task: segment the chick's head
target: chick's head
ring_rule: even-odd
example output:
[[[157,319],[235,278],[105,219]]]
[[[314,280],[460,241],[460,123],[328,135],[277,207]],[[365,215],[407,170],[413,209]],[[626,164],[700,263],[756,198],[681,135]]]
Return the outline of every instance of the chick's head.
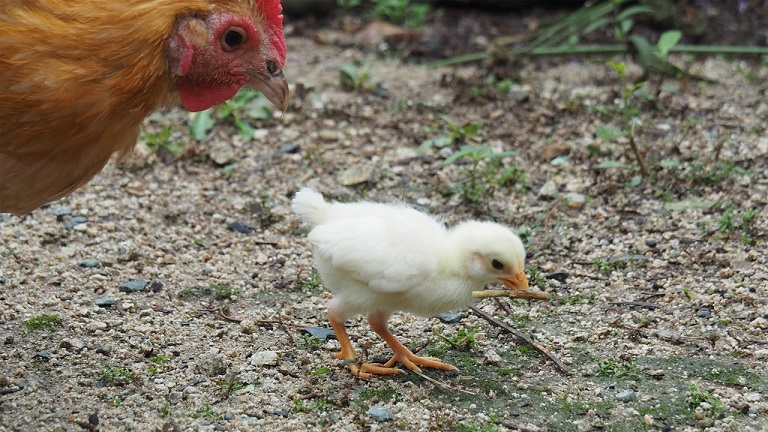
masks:
[[[451,230],[451,235],[460,251],[465,269],[469,277],[485,284],[499,282],[514,290],[528,289],[528,282],[525,273],[525,250],[522,242],[518,236],[507,227],[493,222],[485,222],[469,221],[458,225]]]

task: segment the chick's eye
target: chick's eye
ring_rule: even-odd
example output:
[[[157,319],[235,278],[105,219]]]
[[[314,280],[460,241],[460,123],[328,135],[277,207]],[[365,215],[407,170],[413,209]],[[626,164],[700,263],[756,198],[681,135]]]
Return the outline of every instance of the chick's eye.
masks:
[[[223,50],[229,52],[236,50],[240,46],[246,41],[247,37],[246,32],[242,27],[233,26],[226,29],[221,38],[221,45]]]
[[[505,266],[502,262],[496,259],[493,259],[491,263],[492,267],[497,270],[504,270]]]

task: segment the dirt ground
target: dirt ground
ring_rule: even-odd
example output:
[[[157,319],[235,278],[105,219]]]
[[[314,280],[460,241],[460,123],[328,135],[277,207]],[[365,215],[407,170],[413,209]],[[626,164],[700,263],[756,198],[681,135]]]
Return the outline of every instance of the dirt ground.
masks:
[[[384,53],[329,37],[355,33],[369,21],[364,17],[287,18],[289,60],[285,67],[294,94],[288,112],[261,119],[243,107],[234,115],[252,125],[247,138],[231,118],[221,119],[199,143],[189,133],[190,113],[174,109],[151,116],[136,153],[128,160],[111,164],[86,187],[25,217],[0,216],[0,431],[244,431],[248,430],[409,431],[693,431],[758,431],[768,429],[768,133],[768,66],[759,58],[672,56],[672,61],[705,80],[650,77],[644,89],[623,102],[620,75],[605,62],[624,62],[630,84],[640,79],[643,70],[628,57],[552,57],[506,65],[470,64],[436,69],[423,66],[427,60],[483,49],[505,29],[516,35],[548,11],[468,11],[440,10],[429,16],[427,33],[455,38],[422,37]],[[468,309],[451,321],[397,313],[389,324],[407,346],[452,362],[460,372],[433,371],[358,381],[332,356],[338,342],[309,337],[301,331],[329,329],[324,307],[331,296],[314,272],[306,231],[290,210],[290,198],[307,184],[335,200],[404,201],[424,211],[445,215],[449,224],[468,218],[495,220],[515,228],[526,242],[528,274],[534,288],[548,293],[550,301],[483,300],[477,308],[534,339],[566,365],[570,373],[561,372],[547,357]],[[354,343],[368,360],[385,360],[390,352],[359,316],[348,325]],[[168,140],[187,148],[177,159],[150,148],[164,129]],[[649,172],[641,177],[630,142],[638,144]],[[463,158],[451,159],[466,143],[477,147]],[[760,20],[746,31],[757,45]],[[499,22],[502,15],[509,25],[483,26],[482,22]],[[471,28],[488,30],[467,38]]]

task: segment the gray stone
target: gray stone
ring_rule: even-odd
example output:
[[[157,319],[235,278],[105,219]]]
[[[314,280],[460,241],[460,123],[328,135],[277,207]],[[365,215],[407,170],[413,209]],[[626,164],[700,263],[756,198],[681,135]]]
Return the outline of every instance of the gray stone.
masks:
[[[368,413],[373,420],[380,422],[389,421],[392,419],[392,415],[390,411],[383,407],[378,405],[374,405],[369,408]]]
[[[80,262],[80,266],[87,268],[97,268],[101,267],[102,263],[97,259],[92,258],[89,258],[85,259]]]
[[[102,297],[104,298],[98,298],[94,300],[94,302],[97,306],[102,307],[104,308],[113,306],[117,303],[117,299],[106,297]]]
[[[82,339],[74,338],[64,339],[59,343],[59,347],[62,348],[69,350],[67,351],[77,352],[81,351],[85,346],[85,342]]]
[[[617,400],[623,402],[627,402],[634,401],[636,398],[636,393],[632,390],[627,390],[617,394],[616,397]]]
[[[443,313],[438,315],[437,314],[437,318],[444,323],[452,324],[460,322],[464,317],[464,315],[459,313]]]
[[[335,332],[331,329],[323,327],[316,327],[314,326],[301,329],[300,332],[301,334],[305,334],[319,339],[323,341],[326,341],[330,339],[336,339]]]
[[[278,364],[279,360],[279,356],[277,352],[273,351],[258,351],[251,356],[251,365],[256,366],[274,366]]]
[[[707,318],[711,317],[712,313],[712,311],[710,309],[706,308],[701,308],[696,312],[696,316],[702,318]]]
[[[149,283],[147,280],[132,280],[124,283],[120,285],[119,290],[121,292],[131,293],[132,292],[138,292],[142,291],[146,288]]]

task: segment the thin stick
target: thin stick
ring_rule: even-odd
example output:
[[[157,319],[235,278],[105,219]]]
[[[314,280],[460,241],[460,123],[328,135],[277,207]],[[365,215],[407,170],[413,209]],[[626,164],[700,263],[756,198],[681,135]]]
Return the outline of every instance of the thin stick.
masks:
[[[472,294],[473,298],[479,299],[483,299],[501,297],[518,298],[532,300],[548,300],[548,295],[545,293],[540,291],[520,290],[485,290],[481,291],[473,291]]]
[[[474,306],[470,306],[470,309],[479,316],[485,319],[491,324],[504,330],[512,334],[524,342],[549,358],[555,365],[560,372],[566,375],[570,375],[572,373],[568,367],[560,361],[558,357],[543,346],[532,339],[523,333],[496,319],[485,312]]]
[[[452,386],[449,384],[430,377],[419,372],[413,371],[409,371],[419,376],[424,379],[442,387],[467,394],[476,396],[477,394],[467,390],[460,388]]]

